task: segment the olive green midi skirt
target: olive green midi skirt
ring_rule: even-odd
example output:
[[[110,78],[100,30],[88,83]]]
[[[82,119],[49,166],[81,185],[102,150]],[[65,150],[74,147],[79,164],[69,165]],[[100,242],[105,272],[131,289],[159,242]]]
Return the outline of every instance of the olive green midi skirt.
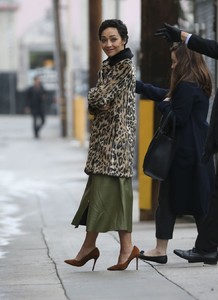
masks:
[[[102,232],[124,230],[132,233],[132,211],[133,203],[132,178],[123,178],[104,175],[94,175],[90,175],[79,207],[71,223],[77,227],[80,225],[86,225],[86,231],[91,232]]]

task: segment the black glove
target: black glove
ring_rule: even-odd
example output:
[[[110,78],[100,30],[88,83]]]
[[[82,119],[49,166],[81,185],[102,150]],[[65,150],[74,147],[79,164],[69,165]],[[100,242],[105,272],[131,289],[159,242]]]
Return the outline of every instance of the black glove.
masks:
[[[168,42],[181,42],[181,30],[178,28],[174,26],[172,26],[166,23],[164,23],[164,28],[161,28],[156,31],[154,35],[156,37],[161,37],[165,38]]]

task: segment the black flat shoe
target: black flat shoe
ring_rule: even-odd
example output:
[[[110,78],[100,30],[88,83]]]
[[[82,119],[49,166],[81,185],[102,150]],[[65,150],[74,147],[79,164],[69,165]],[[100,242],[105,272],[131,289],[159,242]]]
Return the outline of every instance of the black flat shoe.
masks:
[[[183,250],[175,249],[174,252],[176,255],[184,259],[188,260],[189,263],[193,263],[202,262],[205,264],[217,265],[218,255],[217,251],[215,252],[207,253],[203,254],[198,252],[196,248],[192,248],[194,249],[187,250]]]
[[[144,250],[140,251],[139,258],[143,260],[154,262],[162,264],[166,264],[167,262],[167,255],[159,256],[146,256],[144,255],[144,251],[142,251]]]

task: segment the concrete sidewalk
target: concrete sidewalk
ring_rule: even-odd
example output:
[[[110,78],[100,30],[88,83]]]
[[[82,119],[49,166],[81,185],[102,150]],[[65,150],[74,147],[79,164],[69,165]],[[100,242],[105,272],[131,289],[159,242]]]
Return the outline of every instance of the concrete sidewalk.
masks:
[[[64,263],[64,259],[73,258],[80,247],[84,237],[85,231],[83,227],[76,229],[69,224],[77,208],[85,186],[87,178],[83,171],[87,153],[87,147],[82,147],[75,141],[60,138],[59,120],[55,117],[48,118],[40,140],[33,140],[31,129],[31,120],[27,117],[16,117],[0,116],[0,191],[0,299],[7,300],[42,300],[103,300],[145,299],[150,300],[189,300],[193,299],[206,300],[218,300],[218,271],[217,266],[204,265],[200,263],[190,264],[174,255],[172,249],[177,248],[187,249],[193,246],[196,235],[196,229],[194,223],[177,222],[175,229],[174,239],[169,243],[168,260],[167,265],[150,264],[139,260],[139,270],[135,271],[135,261],[132,261],[127,270],[120,272],[107,272],[107,267],[116,263],[119,249],[118,237],[116,232],[100,234],[98,240],[98,247],[101,253],[96,265],[95,271],[91,272],[92,260],[81,268],[72,267]],[[154,246],[154,222],[138,222],[138,203],[137,189],[134,193],[134,219],[133,242],[141,249],[149,249]]]

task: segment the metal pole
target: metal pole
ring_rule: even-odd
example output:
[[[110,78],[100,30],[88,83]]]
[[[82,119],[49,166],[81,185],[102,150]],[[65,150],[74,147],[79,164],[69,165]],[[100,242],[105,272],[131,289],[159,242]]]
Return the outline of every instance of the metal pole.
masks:
[[[98,76],[98,72],[101,64],[102,58],[102,52],[99,41],[98,36],[98,30],[102,20],[102,1],[100,0],[89,0],[89,86],[90,88],[95,86],[97,81]]]
[[[61,129],[61,135],[62,137],[66,137],[67,133],[66,118],[66,102],[64,86],[64,80],[63,55],[62,47],[61,42],[60,28],[59,7],[59,0],[53,0],[54,19],[55,31],[56,51],[56,64],[58,75],[59,96],[60,100],[59,102],[60,108]]]
[[[119,1],[121,0],[115,0],[115,18],[118,19],[120,18],[120,5]]]
[[[68,0],[67,9],[67,57],[66,70],[67,94],[67,131],[69,136],[73,136],[73,107],[72,103],[73,99],[73,66],[73,61],[72,57],[73,53],[72,41],[71,20],[72,20],[71,13],[72,6],[71,5],[73,1],[74,0]]]
[[[13,76],[13,72],[14,66],[13,59],[9,59],[9,72],[8,76],[9,92],[9,96],[10,110],[9,108],[10,114],[16,114],[16,107],[15,88],[15,77]],[[14,57],[14,51],[12,33],[12,28],[11,24],[13,23],[13,18],[12,14],[14,14],[14,11],[10,9],[8,9],[7,16],[7,31],[8,45],[8,49],[9,57]]]

